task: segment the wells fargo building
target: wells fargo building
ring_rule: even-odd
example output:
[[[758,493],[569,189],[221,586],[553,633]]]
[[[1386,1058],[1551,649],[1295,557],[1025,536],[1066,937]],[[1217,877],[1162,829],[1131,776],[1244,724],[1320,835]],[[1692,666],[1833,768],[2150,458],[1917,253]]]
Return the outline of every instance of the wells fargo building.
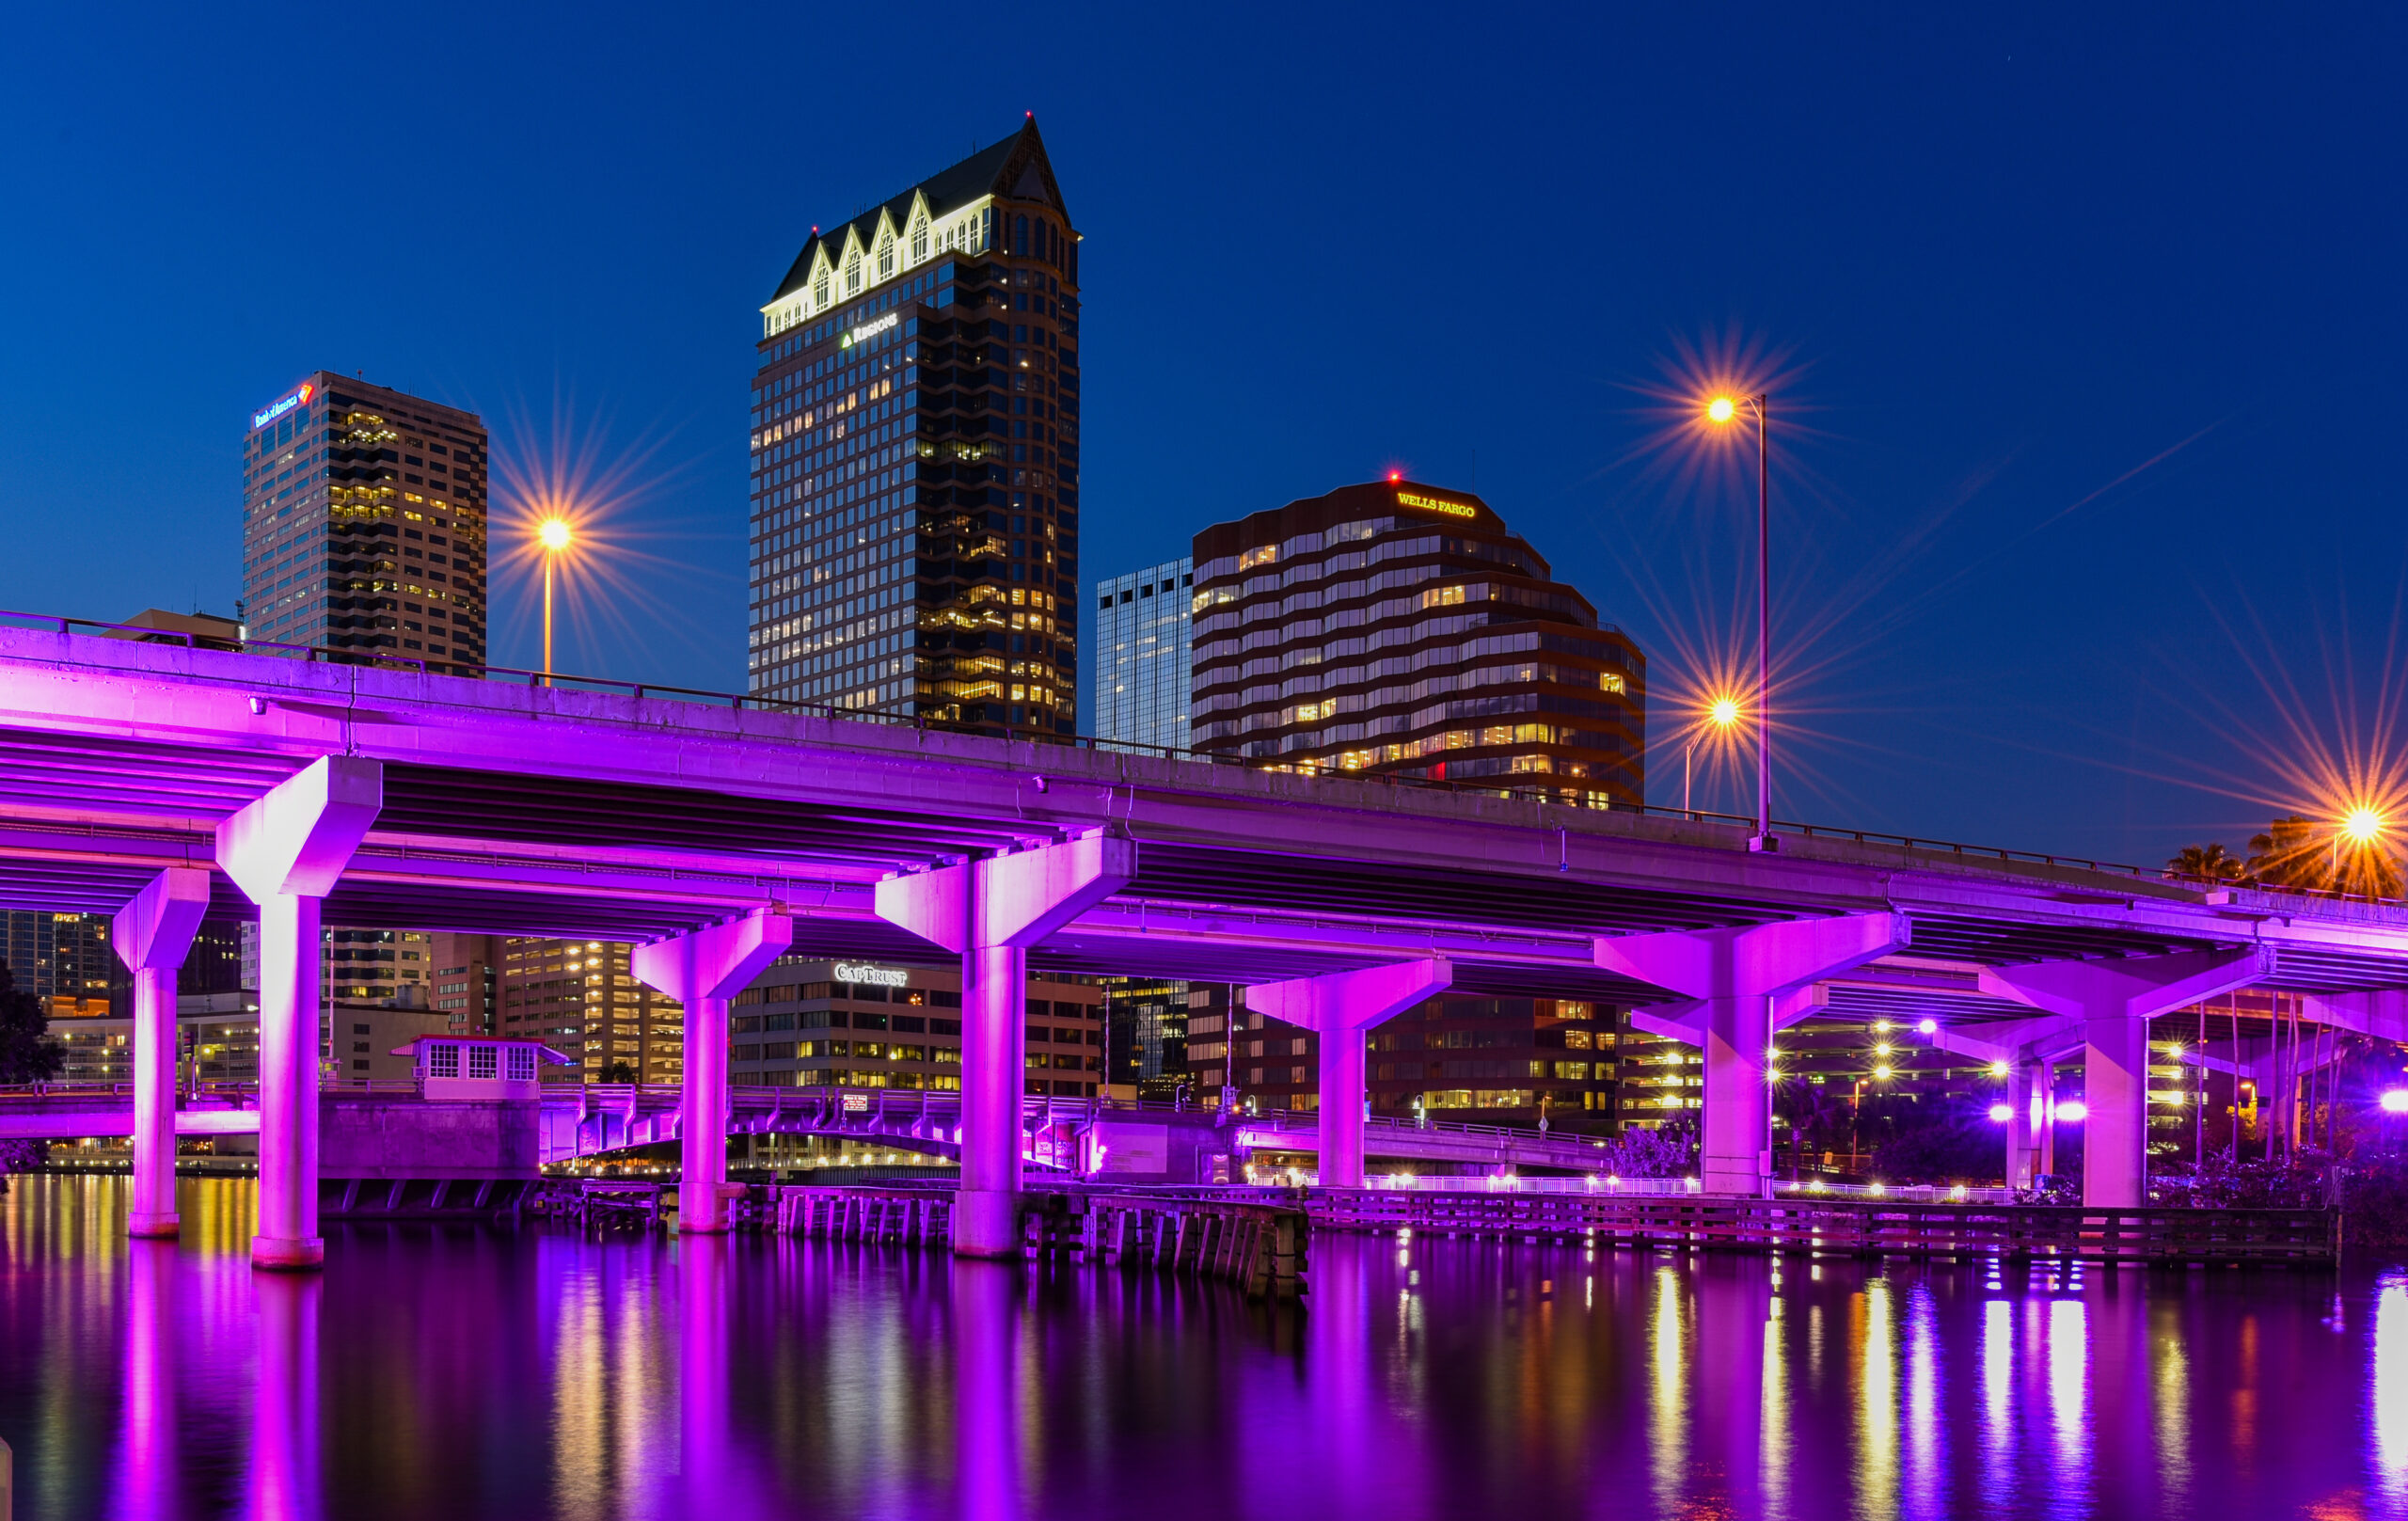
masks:
[[[943,720],[1001,732],[1075,734],[1079,385],[1078,244],[1033,119],[1020,132],[844,224],[813,233],[766,307],[753,399],[751,690],[766,697]]]
[[[1351,772],[1391,772],[1532,790],[1575,805],[1637,804],[1642,800],[1645,658],[1621,630],[1599,624],[1593,609],[1477,496],[1394,480],[1353,485],[1207,529],[1196,536],[1191,745],[1267,765]]]

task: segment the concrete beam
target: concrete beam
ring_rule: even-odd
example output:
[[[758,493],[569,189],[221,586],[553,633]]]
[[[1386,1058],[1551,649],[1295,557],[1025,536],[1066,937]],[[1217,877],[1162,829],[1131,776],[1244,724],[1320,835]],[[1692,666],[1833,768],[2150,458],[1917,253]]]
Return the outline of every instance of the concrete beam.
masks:
[[[132,1061],[135,1098],[129,1234],[135,1237],[173,1238],[181,1225],[174,1194],[178,1041],[176,1015],[176,978],[211,899],[211,873],[200,868],[178,867],[160,872],[112,919],[112,946],[134,975]]]
[[[1363,1173],[1368,1030],[1447,990],[1453,973],[1446,959],[1434,958],[1308,978],[1248,986],[1245,992],[1246,1009],[1317,1032],[1320,1038],[1319,1133],[1322,1187],[1361,1187]]]
[[[760,909],[739,919],[634,948],[629,968],[637,979],[678,1001],[683,1008],[684,1063],[681,1089],[679,1232],[715,1235],[728,1228],[725,1196],[728,1102],[729,1000],[793,943],[793,920],[783,912]]]

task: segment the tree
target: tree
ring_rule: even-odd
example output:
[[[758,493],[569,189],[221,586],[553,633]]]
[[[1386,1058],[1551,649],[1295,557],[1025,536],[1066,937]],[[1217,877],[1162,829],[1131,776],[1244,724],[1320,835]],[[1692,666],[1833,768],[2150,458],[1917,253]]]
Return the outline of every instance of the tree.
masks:
[[[2250,878],[2272,884],[2299,888],[2323,888],[2331,885],[2331,833],[2305,816],[2294,815],[2274,820],[2268,831],[2251,837],[2246,870]]]
[[[598,1081],[605,1084],[635,1084],[638,1080],[638,1076],[632,1065],[624,1059],[616,1059],[608,1064],[602,1071]]]
[[[18,990],[8,964],[0,960],[0,1084],[22,1084],[46,1081],[55,1077],[63,1064],[63,1054],[57,1046],[44,1038],[48,1015],[41,999],[32,992]]]
[[[2220,842],[2184,847],[2178,856],[2166,862],[2166,871],[2171,876],[2208,880],[2238,880],[2243,877],[2246,867],[2242,861],[2230,855]]]

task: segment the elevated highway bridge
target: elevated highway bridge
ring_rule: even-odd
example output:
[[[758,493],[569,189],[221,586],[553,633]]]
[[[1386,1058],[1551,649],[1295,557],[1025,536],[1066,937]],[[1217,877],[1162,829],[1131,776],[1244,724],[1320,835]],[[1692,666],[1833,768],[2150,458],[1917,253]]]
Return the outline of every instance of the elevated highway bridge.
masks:
[[[1575,998],[1633,1007],[1641,1025],[1703,1048],[1705,1189],[1761,1195],[1769,1180],[1765,1056],[1776,1031],[1798,1021],[1912,1002],[1963,1049],[2008,1063],[2020,1091],[2069,1050],[2083,1054],[2090,1117],[2085,1186],[2099,1205],[2137,1203],[2145,1146],[2148,1018],[2242,986],[2299,992],[2321,1023],[2408,1037],[2408,918],[2399,907],[2196,887],[2099,865],[1780,828],[1767,850],[1740,824],[1363,779],[1280,773],[1094,746],[1019,743],[859,718],[605,688],[487,679],[87,636],[55,619],[0,630],[0,904],[118,914],[117,946],[136,972],[136,1228],[174,1229],[155,1157],[176,1122],[166,1038],[175,966],[201,917],[258,916],[261,948],[261,1227],[253,1255],[264,1266],[314,1262],[317,926],[329,921],[637,942],[636,974],[683,1002],[688,1015],[686,1226],[712,1228],[727,1114],[725,1000],[776,955],[961,959],[964,974],[961,1251],[1017,1241],[1022,979],[1029,969],[1244,983],[1247,1006],[1322,1032],[1323,1180],[1361,1176],[1364,1031],[1438,990]]]

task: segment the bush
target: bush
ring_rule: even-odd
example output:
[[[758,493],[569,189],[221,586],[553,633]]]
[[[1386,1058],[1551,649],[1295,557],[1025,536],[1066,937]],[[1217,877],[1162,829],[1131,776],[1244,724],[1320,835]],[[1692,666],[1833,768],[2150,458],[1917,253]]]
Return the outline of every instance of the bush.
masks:
[[[1686,1131],[1634,1129],[1607,1143],[1603,1149],[1607,1171],[1613,1176],[1633,1179],[1678,1178],[1689,1173],[1692,1151],[1689,1135]]]

